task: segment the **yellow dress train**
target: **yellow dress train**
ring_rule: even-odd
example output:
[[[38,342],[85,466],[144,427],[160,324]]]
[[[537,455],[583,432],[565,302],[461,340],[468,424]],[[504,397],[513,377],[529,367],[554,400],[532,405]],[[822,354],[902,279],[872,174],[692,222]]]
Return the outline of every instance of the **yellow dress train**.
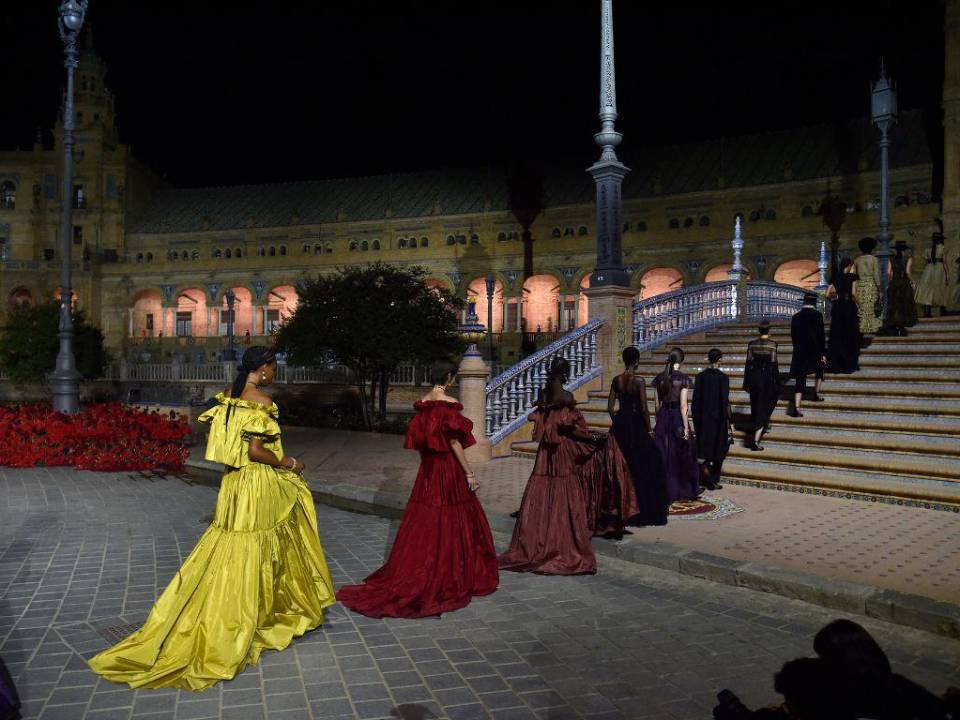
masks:
[[[238,674],[248,664],[257,663],[262,649],[282,650],[295,638],[322,624],[324,608],[336,603],[333,584],[319,540],[316,515],[311,493],[299,475],[248,460],[248,441],[256,436],[279,457],[283,458],[276,404],[268,406],[218,395],[216,406],[198,418],[211,427],[205,458],[226,465],[212,523],[157,601],[141,629],[88,661],[93,670],[107,679],[135,687],[172,687],[199,691]]]

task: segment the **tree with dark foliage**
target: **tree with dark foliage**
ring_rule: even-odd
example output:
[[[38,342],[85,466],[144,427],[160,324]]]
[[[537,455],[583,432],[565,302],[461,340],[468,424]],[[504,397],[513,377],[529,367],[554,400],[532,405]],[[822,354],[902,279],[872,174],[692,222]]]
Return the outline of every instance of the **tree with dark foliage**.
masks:
[[[402,268],[378,262],[374,264],[339,268],[336,273],[307,282],[301,293],[296,311],[276,333],[276,349],[288,354],[291,363],[314,366],[338,362],[347,367],[359,394],[367,427],[371,428],[372,389],[379,385],[379,417],[384,418],[390,377],[403,362],[427,365],[463,352],[463,342],[459,334],[458,310],[463,301],[423,284],[427,271],[419,267]]]

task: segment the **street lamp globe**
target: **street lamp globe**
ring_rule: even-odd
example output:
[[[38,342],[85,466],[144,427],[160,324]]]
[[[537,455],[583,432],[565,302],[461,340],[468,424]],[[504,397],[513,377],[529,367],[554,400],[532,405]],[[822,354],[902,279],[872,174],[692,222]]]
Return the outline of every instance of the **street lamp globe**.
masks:
[[[65,0],[60,6],[59,10],[60,20],[64,28],[69,31],[74,33],[79,32],[83,24],[87,4],[87,0],[74,1],[76,0]]]

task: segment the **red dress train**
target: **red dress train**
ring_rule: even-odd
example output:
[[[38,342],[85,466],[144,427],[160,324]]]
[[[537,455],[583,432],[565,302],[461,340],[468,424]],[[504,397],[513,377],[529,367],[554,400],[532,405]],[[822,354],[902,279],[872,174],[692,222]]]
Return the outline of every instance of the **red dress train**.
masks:
[[[487,519],[475,494],[470,491],[463,470],[451,451],[449,441],[456,438],[464,448],[474,444],[471,421],[460,414],[461,404],[441,401],[421,401],[414,404],[417,413],[407,428],[405,448],[418,450],[421,455],[421,464],[387,563],[364,580],[364,584],[343,586],[337,592],[338,600],[351,609],[366,616],[414,618],[432,616],[462,608],[474,597],[490,594],[497,589],[499,581],[496,555]]]

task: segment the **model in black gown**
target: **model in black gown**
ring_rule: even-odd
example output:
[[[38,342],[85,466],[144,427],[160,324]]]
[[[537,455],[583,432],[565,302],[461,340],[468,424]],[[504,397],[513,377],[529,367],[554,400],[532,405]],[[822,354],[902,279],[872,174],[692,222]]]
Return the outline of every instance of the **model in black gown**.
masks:
[[[754,433],[749,446],[752,450],[763,450],[760,441],[763,435],[769,428],[770,418],[778,402],[782,385],[777,358],[777,343],[769,338],[770,326],[766,323],[762,323],[758,328],[759,337],[748,344],[743,387],[750,395],[752,427]]]
[[[852,262],[850,258],[844,258],[841,262],[840,271],[833,280],[832,285],[834,297],[831,307],[831,321],[827,355],[830,371],[836,373],[852,373],[859,370],[859,358],[862,340],[859,324],[858,309],[854,296],[854,286],[858,276],[852,272]]]
[[[702,473],[701,484],[709,490],[719,489],[722,466],[732,441],[732,414],[729,399],[729,377],[718,367],[723,354],[717,347],[708,352],[708,361],[711,365],[699,373],[695,380],[692,410],[697,450],[697,457]]]
[[[622,354],[626,370],[613,380],[608,401],[608,409],[612,422],[610,433],[616,440],[627,463],[636,493],[639,513],[629,520],[629,525],[666,525],[669,505],[662,456],[651,435],[651,422],[648,406],[646,384],[643,378],[635,373],[641,354],[632,346],[625,349]]]
[[[897,241],[894,254],[888,267],[889,281],[887,293],[888,301],[887,305],[888,311],[885,332],[894,335],[903,336],[907,334],[905,328],[915,326],[918,321],[917,311],[911,278],[912,260],[905,242]]]

